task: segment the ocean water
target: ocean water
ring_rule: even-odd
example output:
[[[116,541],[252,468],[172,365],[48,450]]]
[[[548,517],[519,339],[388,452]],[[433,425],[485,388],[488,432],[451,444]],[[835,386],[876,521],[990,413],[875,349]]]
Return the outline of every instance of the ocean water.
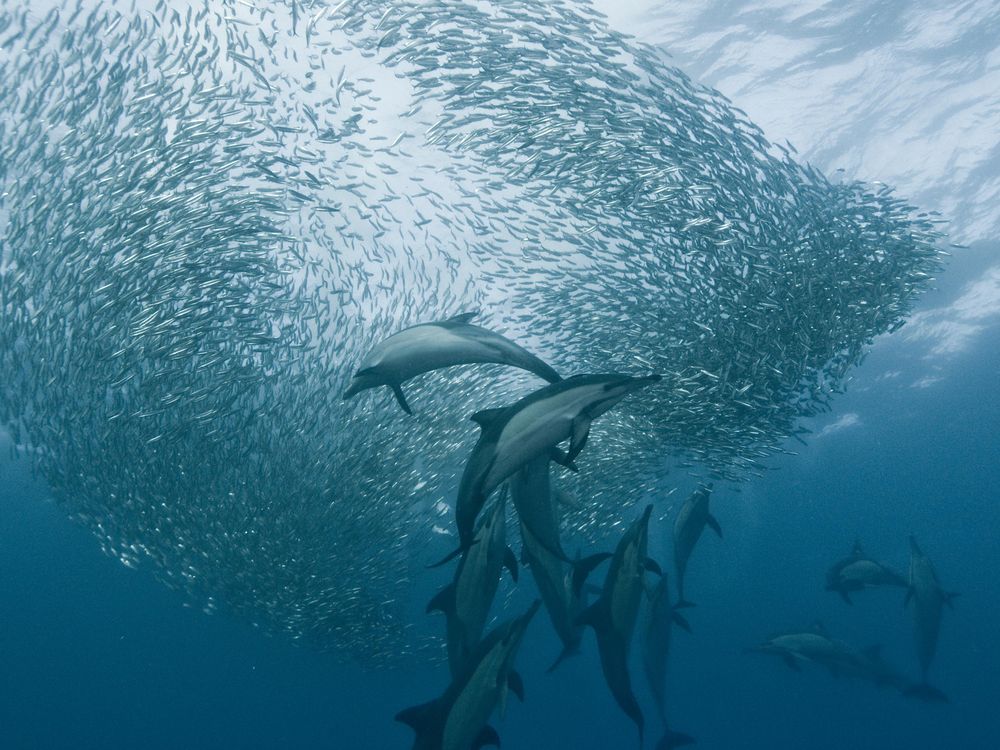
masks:
[[[41,85],[50,69],[27,64],[40,49],[13,37],[18,24],[76,27],[97,3],[47,16],[49,5],[3,3],[0,163],[2,398],[7,423],[0,449],[0,748],[388,748],[412,746],[413,732],[393,715],[441,694],[450,681],[439,641],[444,618],[422,610],[453,570],[423,567],[455,545],[451,504],[473,436],[467,412],[512,401],[539,383],[518,379],[485,389],[473,369],[406,387],[417,415],[409,422],[385,393],[341,403],[343,386],[366,348],[403,325],[472,309],[567,372],[616,368],[636,373],[669,366],[679,350],[656,325],[682,297],[660,302],[653,272],[642,286],[600,286],[577,270],[596,247],[575,236],[598,216],[663,222],[673,208],[617,207],[611,190],[575,204],[571,192],[592,189],[559,172],[537,192],[511,172],[509,196],[490,183],[491,138],[433,143],[442,101],[428,84],[421,128],[390,112],[412,106],[408,81],[451,80],[452,69],[392,69],[385,53],[417,35],[390,8],[384,22],[363,4],[251,3],[222,3],[194,25],[181,11],[167,50],[195,27],[203,40],[228,27],[227,47],[259,60],[267,85],[237,65],[223,70],[242,86],[205,111],[319,83],[299,100],[246,105],[260,120],[242,130],[205,130],[245,162],[261,163],[312,201],[338,201],[342,214],[330,225],[301,210],[301,198],[266,194],[229,167],[188,214],[171,206],[216,179],[220,156],[190,157],[198,141],[165,136],[156,157],[188,177],[152,194],[103,163],[142,161],[129,120],[103,140],[83,116],[61,156],[25,154],[39,126],[56,128],[58,91],[111,99],[115,77],[83,93],[74,84],[93,61]],[[684,497],[716,468],[712,508],[725,537],[703,534],[686,573],[691,633],[673,630],[666,706],[671,726],[707,748],[993,748],[1000,739],[997,568],[1000,347],[999,164],[996,151],[1000,14],[989,4],[597,3],[609,27],[671,56],[662,61],[723,94],[775,143],[788,142],[833,184],[885,182],[918,210],[940,211],[938,246],[951,253],[926,289],[893,284],[911,256],[905,242],[896,250],[900,271],[810,264],[817,288],[874,278],[884,286],[864,303],[907,319],[900,329],[875,315],[836,339],[838,347],[859,346],[823,411],[793,418],[810,432],[795,441],[771,421],[756,421],[786,453],[766,449],[758,467],[722,466],[720,455],[740,452],[704,425],[732,435],[742,425],[697,386],[686,403],[697,419],[638,393],[579,456],[580,478],[558,475],[572,496],[563,530],[567,550],[610,550],[647,501],[654,505],[648,548],[673,578],[671,527]],[[914,681],[920,678],[912,615],[901,587],[859,592],[852,607],[824,588],[826,571],[859,541],[870,556],[907,575],[910,534],[917,538],[955,604],[945,609],[928,681],[950,700],[932,704],[804,662],[799,673],[770,655],[745,651],[779,632],[821,629],[859,648],[880,644],[885,658]],[[506,748],[635,748],[638,734],[604,684],[593,631],[584,633],[581,654],[546,674],[561,646],[544,613],[538,613],[516,657],[527,695],[493,720]],[[208,227],[239,224],[266,249],[281,242],[247,217],[266,217],[317,261],[313,284],[279,302],[254,289],[240,319],[215,298],[192,297],[208,318],[189,317],[154,341],[127,300],[108,313],[96,288],[109,281],[129,300],[206,280],[213,257],[235,263],[239,231],[216,241]],[[186,349],[185,327],[225,354],[231,338],[281,334],[297,313],[330,317],[333,332],[305,338],[330,368],[298,373],[296,348],[229,359],[206,376],[171,370],[161,392],[150,373],[167,361],[205,362]],[[174,422],[110,419],[118,409],[105,389],[131,368],[147,383],[126,405],[173,414],[173,392],[195,404]],[[167,218],[147,234],[123,222],[89,235],[99,218],[75,219],[89,206],[131,210],[157,198]],[[843,322],[789,286],[779,300],[817,341]],[[259,392],[258,419],[192,415],[227,402],[236,371]],[[496,621],[520,613],[537,594],[524,566],[517,586],[504,580],[492,610]],[[173,23],[158,4],[119,4],[93,37],[115,39],[137,15]],[[662,731],[639,664],[636,638],[631,677],[648,723],[644,747],[654,747]],[[143,267],[97,263],[102,242],[145,248],[159,259]],[[687,343],[709,368],[754,360],[745,349]],[[56,238],[67,224],[85,239],[27,246],[17,228]],[[464,54],[444,33],[419,42],[452,63]],[[147,119],[198,93],[168,94],[156,84]],[[433,179],[420,157],[436,148],[458,167]],[[402,129],[418,158],[376,152]],[[509,259],[480,237],[493,231],[516,237]],[[777,387],[750,409],[784,414]],[[507,201],[513,214],[481,226],[473,220]],[[490,192],[492,202],[473,205],[448,189]],[[182,247],[189,277],[162,273]],[[473,3],[428,3],[442,20]],[[488,96],[463,105],[503,120]],[[222,384],[206,401],[193,398],[209,376]],[[736,319],[758,320],[749,304],[724,310]],[[104,339],[131,347],[119,367]],[[524,237],[564,253],[522,252]],[[677,160],[713,162],[715,145]],[[36,217],[24,184],[48,200]],[[896,223],[869,242],[889,249]],[[218,278],[242,291],[243,276],[223,270]],[[124,339],[102,327],[118,318],[129,331]],[[316,48],[331,56],[326,67],[309,67]],[[634,161],[606,152],[626,177]],[[231,429],[223,450],[206,434]],[[177,72],[168,54],[151,69]],[[428,219],[430,229],[416,237],[406,230]],[[362,43],[374,24],[378,48]],[[579,284],[595,301],[567,292]],[[507,540],[520,552],[514,523]]]

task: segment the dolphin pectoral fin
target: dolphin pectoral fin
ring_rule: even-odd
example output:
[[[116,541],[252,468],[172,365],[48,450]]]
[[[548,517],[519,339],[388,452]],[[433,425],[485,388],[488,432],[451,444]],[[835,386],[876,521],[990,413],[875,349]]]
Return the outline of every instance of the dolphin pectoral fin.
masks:
[[[426,703],[404,709],[398,713],[394,717],[396,721],[406,724],[419,733],[427,730],[434,720],[435,712],[437,701],[430,701]]]
[[[500,738],[496,730],[491,725],[485,725],[472,743],[471,750],[479,750],[483,747],[488,746],[500,747]]]
[[[407,414],[412,416],[413,412],[407,403],[402,390],[399,384],[391,384],[391,388],[396,399],[399,405]]]
[[[369,367],[358,370],[353,377],[356,378],[360,377],[364,377],[376,374],[378,368],[374,367]]]
[[[430,600],[425,610],[428,614],[435,611],[439,611],[446,614],[453,612],[455,607],[455,586],[451,582]]]
[[[904,608],[908,606],[913,596],[914,591],[911,585],[907,590],[904,600],[903,605]]]
[[[461,324],[467,324],[479,315],[479,311],[474,311],[457,314],[447,319],[446,323]]]
[[[500,413],[505,410],[501,408],[491,408],[478,411],[469,416],[471,420],[478,424],[480,428],[484,429],[497,418]]]
[[[955,609],[954,608],[953,600],[959,596],[960,596],[960,592],[946,592],[944,595],[944,601],[951,609]]]
[[[717,534],[720,539],[723,538],[723,535],[721,527],[718,521],[713,515],[709,514],[706,522],[709,527]]]
[[[902,691],[904,696],[930,702],[950,703],[950,699],[945,693],[938,689],[933,687],[926,683],[912,686]]]
[[[460,546],[454,550],[437,562],[426,566],[427,568],[431,569],[441,567],[449,562],[456,557],[464,553],[470,547],[474,544],[478,543],[478,540],[474,540],[466,547]]]
[[[590,573],[598,565],[613,556],[609,553],[597,553],[573,562],[573,592],[575,596],[579,598],[582,587]]]
[[[579,416],[572,421],[570,442],[566,456],[569,462],[573,462],[575,458],[579,455],[585,446],[589,436],[589,432],[591,425],[591,420],[589,417]]]
[[[849,605],[853,606],[853,602],[850,598],[848,591],[842,588],[837,590],[843,600]]]
[[[786,665],[791,669],[796,672],[801,672],[801,668],[793,656],[789,654],[784,654],[782,658]]]
[[[671,618],[674,624],[681,628],[690,634],[693,632],[690,625],[685,617],[675,610],[674,609],[671,614]]]
[[[503,564],[509,572],[513,581],[517,584],[519,576],[517,559],[512,549],[509,546],[505,548],[504,555]]]
[[[507,677],[507,683],[510,690],[514,695],[518,697],[519,701],[523,703],[525,695],[523,680],[519,673],[515,670],[509,670]]]
[[[571,458],[567,454],[557,447],[552,447],[549,451],[549,457],[553,462],[565,467],[576,473],[580,470],[578,468]]]
[[[644,563],[644,567],[646,571],[653,573],[661,577],[663,576],[663,572],[661,567],[656,561],[651,558],[647,557]]]

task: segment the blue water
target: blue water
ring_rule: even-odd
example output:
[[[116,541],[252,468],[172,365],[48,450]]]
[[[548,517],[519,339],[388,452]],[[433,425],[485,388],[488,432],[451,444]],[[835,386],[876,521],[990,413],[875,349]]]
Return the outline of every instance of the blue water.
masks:
[[[1000,486],[996,425],[1000,424],[1000,400],[994,398],[1000,372],[1000,329],[983,330],[969,349],[940,366],[940,381],[926,388],[910,387],[929,366],[908,345],[886,341],[876,345],[848,392],[819,424],[834,424],[845,414],[858,414],[858,423],[815,439],[737,495],[718,493],[714,505],[726,539],[703,538],[688,575],[688,589],[699,605],[688,614],[695,634],[675,634],[669,685],[674,726],[698,737],[700,747],[859,748],[989,748],[1000,735],[1000,718],[993,707],[1000,694],[1000,657],[995,644],[1000,612],[994,575],[999,568]],[[0,632],[0,748],[406,747],[410,732],[390,719],[399,708],[432,697],[446,682],[442,669],[369,672],[258,633],[241,622],[183,607],[183,598],[100,553],[88,532],[69,523],[27,472],[26,461],[0,463],[0,600],[4,604]],[[947,610],[931,681],[951,695],[951,706],[911,703],[896,693],[810,670],[797,674],[761,656],[743,655],[740,650],[777,630],[808,626],[817,619],[838,636],[858,644],[883,643],[888,657],[911,674],[917,672],[909,617],[896,590],[862,593],[849,608],[822,587],[825,570],[860,538],[870,553],[905,571],[908,533],[917,534],[946,587],[962,592],[953,612]],[[518,659],[527,685],[527,702],[512,707],[500,727],[506,748],[634,748],[636,733],[605,691],[589,634],[584,654],[551,676],[542,673],[557,649],[547,622],[539,618]],[[995,259],[996,247],[979,246],[955,260],[922,309],[946,306]]]
[[[962,207],[963,189],[977,188],[953,234],[978,241],[952,258],[933,291],[921,298],[913,324],[878,342],[830,413],[814,420],[808,445],[788,444],[798,454],[768,461],[773,470],[736,491],[721,487],[712,501],[726,538],[704,535],[687,574],[687,589],[699,606],[687,613],[694,634],[674,633],[669,682],[669,711],[675,729],[694,735],[702,748],[928,749],[1000,747],[1000,670],[997,530],[1000,526],[1000,325],[1000,247],[995,242],[996,212],[985,199],[1000,170],[981,138],[964,141],[955,166],[935,151],[950,135],[957,144],[967,126],[950,129],[922,110],[922,123],[937,122],[934,141],[899,140],[899,153],[868,133],[873,114],[850,119],[858,100],[825,98],[823,113],[846,112],[836,128],[846,145],[816,135],[811,153],[825,170],[845,166],[858,175],[901,184],[931,207]],[[101,553],[91,533],[69,522],[24,460],[10,461],[6,442],[0,451],[0,748],[404,748],[411,744],[411,730],[391,720],[397,710],[436,696],[447,682],[444,666],[368,670],[258,632],[225,612],[210,617],[158,583],[148,570],[131,570]],[[772,633],[822,623],[831,633],[859,646],[882,644],[887,658],[911,676],[918,673],[911,618],[897,590],[860,593],[851,608],[823,588],[825,571],[860,539],[871,555],[905,572],[910,534],[916,534],[946,588],[962,593],[945,617],[929,681],[950,695],[950,705],[929,705],[811,668],[795,674],[777,660],[742,652]],[[552,675],[544,674],[559,648],[546,618],[538,617],[518,658],[528,697],[497,724],[506,748],[636,748],[635,728],[614,704],[600,675],[593,635],[586,634],[583,654]],[[697,22],[708,42],[678,50],[677,60],[760,118],[771,136],[791,137],[801,147],[818,120],[816,99],[792,90],[780,107],[767,110],[775,77],[771,68],[727,91],[727,72],[739,66],[741,51],[709,66],[712,34],[727,27],[723,13]],[[925,54],[901,97],[936,89],[924,77],[934,64]],[[835,82],[838,59],[824,59],[811,74]],[[885,42],[891,70],[907,69],[906,56]],[[662,521],[651,531],[661,558],[670,524]],[[429,598],[446,574],[429,574],[418,599]],[[995,142],[995,110],[968,105],[984,119]],[[654,712],[647,707],[647,748],[660,732]],[[966,86],[990,80],[991,66],[967,73]],[[647,41],[678,39],[676,24],[669,33],[650,28]],[[757,33],[744,18],[729,42]],[[900,130],[917,103],[896,110]],[[843,48],[843,54],[861,59],[866,49]],[[635,666],[632,680],[643,691],[641,671]],[[959,56],[942,46],[940,59]],[[820,49],[842,48],[826,39]],[[851,38],[852,25],[836,32]]]

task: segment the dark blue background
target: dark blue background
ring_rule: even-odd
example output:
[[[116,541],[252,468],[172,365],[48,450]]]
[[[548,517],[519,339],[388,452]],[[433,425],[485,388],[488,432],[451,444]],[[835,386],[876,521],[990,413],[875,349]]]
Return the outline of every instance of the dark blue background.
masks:
[[[702,748],[994,748],[1000,746],[1000,676],[997,530],[1000,526],[1000,398],[1000,333],[995,327],[982,333],[970,350],[945,362],[926,361],[921,348],[897,337],[878,343],[833,413],[816,422],[820,428],[847,413],[858,413],[861,424],[811,441],[798,455],[770,462],[776,469],[737,492],[721,487],[713,501],[726,538],[703,537],[687,577],[694,634],[675,633],[669,699],[676,728],[696,735]],[[89,533],[68,522],[40,483],[31,482],[26,461],[9,462],[4,446],[0,482],[0,748],[408,748],[410,731],[390,720],[397,710],[436,695],[446,679],[441,669],[367,672],[259,633],[224,614],[211,617],[183,606],[183,597],[157,584],[148,572],[130,570],[101,554]],[[816,670],[793,673],[777,661],[741,651],[777,630],[823,622],[831,633],[860,646],[882,643],[888,658],[912,675],[917,672],[911,621],[898,590],[857,595],[854,608],[822,590],[825,570],[860,538],[870,554],[906,572],[909,534],[916,533],[946,587],[963,593],[946,617],[930,680],[952,696],[950,706],[927,705]],[[586,654],[547,676],[543,672],[559,649],[543,615],[534,623],[519,660],[528,693],[525,705],[513,705],[499,726],[506,748],[636,748],[635,730],[610,699],[599,672],[592,635],[586,636]],[[997,259],[995,248],[980,247],[959,257],[921,307],[945,306]],[[926,389],[909,385],[936,366],[944,380]],[[647,708],[651,748],[659,730],[653,710]],[[653,532],[660,551],[669,526],[661,523]],[[901,378],[878,380],[888,370],[902,370]],[[439,579],[428,575],[428,595]]]

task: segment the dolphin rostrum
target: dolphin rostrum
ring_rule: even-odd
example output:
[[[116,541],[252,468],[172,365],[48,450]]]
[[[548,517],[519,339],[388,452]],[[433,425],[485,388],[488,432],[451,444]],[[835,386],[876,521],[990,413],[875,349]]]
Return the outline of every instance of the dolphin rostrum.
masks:
[[[470,655],[469,659],[441,696],[429,702],[403,710],[395,716],[396,720],[409,725],[416,733],[412,750],[477,750],[485,745],[499,746],[500,741],[496,731],[487,723],[495,708],[504,702],[508,688],[523,700],[523,684],[519,675],[513,668],[513,663],[527,627],[541,603],[537,599],[524,614],[499,625],[485,637]]]
[[[709,501],[712,489],[712,484],[698,488],[685,502],[678,513],[673,528],[674,554],[679,600],[675,606],[680,607],[694,606],[684,597],[684,578],[688,561],[706,525],[710,526],[721,539],[722,535],[721,527],[709,510]]]
[[[666,714],[666,680],[672,628],[676,625],[690,632],[690,626],[671,601],[668,577],[664,572],[656,586],[648,595],[648,610],[645,625],[641,632],[642,660],[647,680],[659,714],[664,726],[664,735],[657,744],[656,750],[666,750],[695,742],[694,738],[682,733],[671,731]]]
[[[561,552],[559,545],[559,526],[552,494],[548,456],[542,456],[529,462],[509,480],[512,500],[518,512],[523,546],[523,560],[529,567],[553,626],[563,645],[562,652],[548,671],[551,671],[566,658],[579,652],[582,629],[575,621],[584,604],[572,589],[571,567],[564,562],[564,556],[553,552],[553,547]]]
[[[631,644],[644,587],[644,574],[647,569],[662,574],[658,565],[647,557],[648,523],[653,508],[649,504],[641,517],[625,532],[611,557],[610,566],[598,599],[579,616],[578,623],[593,627],[597,637],[600,660],[606,681],[612,694],[621,708],[637,725],[639,732],[639,743],[641,748],[644,731],[644,717],[632,689],[628,663]],[[595,564],[607,555],[596,555],[589,559]],[[583,576],[577,576],[573,585],[579,590]],[[579,569],[585,576],[586,565]]]
[[[893,586],[906,587],[907,583],[903,577],[881,563],[866,557],[860,543],[856,541],[851,556],[840,560],[828,570],[826,590],[838,592],[847,604],[852,604],[849,593],[882,586]]]
[[[574,460],[585,447],[592,421],[612,408],[629,394],[661,379],[659,375],[634,377],[617,374],[594,374],[574,376],[539,389],[509,406],[477,412],[470,418],[481,426],[480,437],[467,462],[460,482],[455,512],[460,544],[458,549],[435,565],[441,565],[472,545],[475,519],[492,492],[527,463],[540,456],[547,456],[566,467],[575,468]],[[569,444],[565,453],[557,446],[568,438]]]
[[[418,375],[434,370],[459,365],[479,363],[494,363],[508,365],[529,371],[554,384],[562,379],[549,365],[505,337],[470,323],[477,313],[464,313],[444,321],[420,324],[404,329],[381,341],[365,356],[344,395],[345,400],[365,390],[381,386],[390,386],[398,403],[407,414],[413,414],[400,387],[404,382]]]
[[[453,581],[434,597],[428,605],[427,611],[441,611],[446,615],[447,649],[452,678],[457,675],[479,641],[498,587],[502,567],[506,566],[516,581],[517,575],[517,562],[505,539],[506,523],[506,493],[501,493],[492,511],[481,525],[476,535],[476,542],[464,554],[456,570]]]
[[[944,604],[952,605],[952,600],[958,595],[953,592],[946,592],[940,585],[933,565],[917,544],[915,537],[910,536],[911,555],[909,573],[909,585],[904,604],[913,603],[914,618],[917,650],[921,669],[921,684],[910,688],[910,694],[920,698],[922,693],[939,692],[927,684],[927,673],[931,662],[935,654]]]

